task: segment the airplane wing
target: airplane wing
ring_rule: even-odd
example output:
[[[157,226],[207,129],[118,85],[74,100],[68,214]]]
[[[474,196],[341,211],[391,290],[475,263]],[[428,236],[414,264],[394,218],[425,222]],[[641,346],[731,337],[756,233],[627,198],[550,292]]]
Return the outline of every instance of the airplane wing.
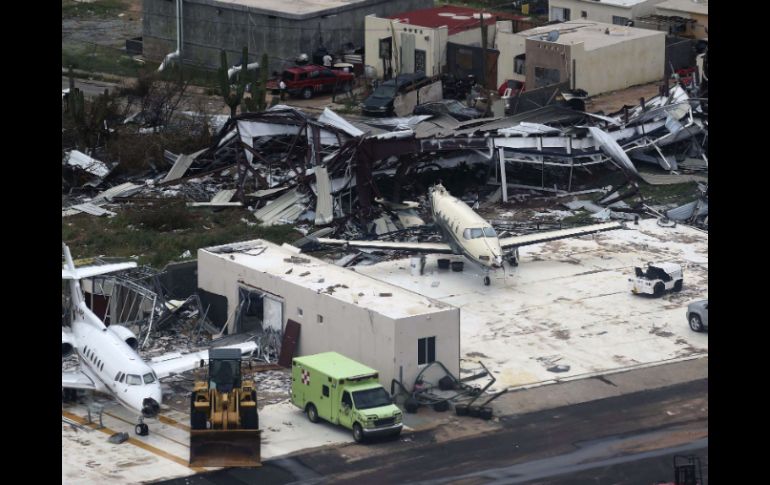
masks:
[[[522,246],[585,235],[606,231],[624,228],[624,224],[617,222],[610,222],[608,223],[596,224],[566,229],[540,232],[526,235],[509,237],[500,239],[500,244],[503,249]]]
[[[138,263],[132,262],[125,263],[117,263],[102,265],[87,266],[74,269],[62,268],[62,279],[82,279],[94,276],[136,267]]]
[[[372,241],[360,240],[347,240],[324,238],[317,238],[318,243],[328,245],[333,245],[347,247],[352,247],[366,249],[384,249],[409,251],[417,253],[437,253],[452,254],[453,250],[448,244],[441,242],[397,242],[373,240]]]
[[[186,354],[175,353],[177,352],[167,354],[154,358],[147,363],[155,372],[159,379],[205,366],[208,361],[208,349],[200,351]],[[219,348],[240,348],[243,354],[248,354],[252,352],[257,348],[257,344],[253,341],[249,341],[238,344],[223,346]]]
[[[86,373],[81,370],[80,371],[62,372],[62,387],[65,388],[84,389],[102,391],[104,387],[98,380],[92,378]]]

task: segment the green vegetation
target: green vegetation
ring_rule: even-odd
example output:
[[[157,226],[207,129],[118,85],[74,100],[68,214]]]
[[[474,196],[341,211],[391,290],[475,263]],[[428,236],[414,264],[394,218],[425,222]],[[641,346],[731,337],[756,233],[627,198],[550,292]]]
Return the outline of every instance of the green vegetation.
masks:
[[[699,194],[698,186],[697,182],[686,182],[688,183],[665,185],[656,185],[640,184],[640,191],[646,202],[656,204],[682,204],[693,201]]]
[[[148,70],[157,69],[157,63],[144,63],[137,61],[120,49],[94,44],[84,44],[78,45],[62,44],[62,66],[90,72],[99,72],[121,76],[138,77],[141,70]]]
[[[77,2],[73,0],[62,0],[62,18],[72,18],[103,17],[116,15],[128,7],[123,0],[95,0],[89,3],[81,2]]]
[[[242,219],[257,222],[251,214],[239,209],[230,209],[214,212],[209,209],[189,209],[181,199],[165,199],[154,202],[135,203],[118,208],[115,218],[97,217],[84,214],[62,218],[62,240],[70,246],[72,253],[85,257],[103,256],[120,257],[139,256],[139,263],[161,268],[170,262],[180,260],[183,253],[189,249],[194,259],[198,248],[240,241],[262,238],[278,244],[293,241],[302,236],[289,225],[265,227],[247,225]]]

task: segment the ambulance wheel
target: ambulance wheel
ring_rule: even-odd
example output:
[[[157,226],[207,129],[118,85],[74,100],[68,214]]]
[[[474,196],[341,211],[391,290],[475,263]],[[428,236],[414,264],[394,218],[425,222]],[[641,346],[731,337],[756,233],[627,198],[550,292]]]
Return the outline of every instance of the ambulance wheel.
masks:
[[[148,425],[143,423],[140,423],[135,426],[135,433],[140,436],[146,436],[149,434],[149,430]]]
[[[489,286],[491,284],[491,280],[489,276],[485,276],[484,279],[484,284],[485,286]]]
[[[303,98],[307,100],[307,99],[311,99],[313,95],[313,91],[311,88],[307,87],[303,89],[301,93]]]
[[[673,291],[678,292],[679,292],[682,290],[683,284],[683,280],[677,280],[674,285],[673,290]]]
[[[655,297],[659,297],[663,295],[665,288],[663,283],[659,282],[655,284],[653,292],[653,296]]]
[[[354,423],[353,428],[353,434],[354,440],[358,443],[359,443],[363,442],[364,438],[363,432],[361,427],[358,423]]]
[[[319,420],[316,407],[311,403],[310,405],[309,403],[306,410],[308,418],[312,423],[317,423]]]

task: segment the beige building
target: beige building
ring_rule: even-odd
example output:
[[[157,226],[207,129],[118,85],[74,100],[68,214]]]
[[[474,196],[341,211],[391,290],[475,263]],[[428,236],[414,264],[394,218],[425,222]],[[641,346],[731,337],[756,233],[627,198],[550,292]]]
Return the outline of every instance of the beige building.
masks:
[[[656,5],[656,13],[661,16],[670,17],[681,17],[694,20],[693,24],[688,22],[686,31],[677,35],[692,37],[698,39],[708,39],[708,0],[701,0],[697,1],[691,0],[666,0]]]
[[[441,73],[447,61],[446,51],[448,42],[472,46],[481,46],[480,11],[464,7],[446,5],[438,7],[405,12],[386,18],[381,18],[375,15],[365,16],[365,64],[375,67],[380,78],[384,78],[387,74],[408,73],[423,71],[428,76],[433,76]],[[491,14],[483,14],[488,28],[488,37],[490,46],[495,35],[495,26]]]
[[[665,33],[656,31],[582,20],[575,20],[512,34],[507,22],[498,22],[495,47],[500,53],[498,60],[498,85],[511,78],[525,82],[527,90],[561,82],[570,81],[570,87],[584,90],[591,95],[617,90],[661,79],[664,75],[665,49]]]
[[[549,0],[549,20],[567,21],[584,19],[618,25],[624,25],[638,17],[655,13],[655,5],[664,0]]]
[[[389,389],[392,379],[401,376],[409,388],[419,372],[430,361],[440,361],[455,375],[459,375],[460,341],[460,309],[306,255],[288,245],[278,246],[262,239],[202,249],[198,250],[198,285],[201,290],[227,298],[227,327],[231,333],[258,327],[283,331],[290,319],[301,326],[296,355],[306,355],[329,351],[335,351],[380,371],[380,383]]]

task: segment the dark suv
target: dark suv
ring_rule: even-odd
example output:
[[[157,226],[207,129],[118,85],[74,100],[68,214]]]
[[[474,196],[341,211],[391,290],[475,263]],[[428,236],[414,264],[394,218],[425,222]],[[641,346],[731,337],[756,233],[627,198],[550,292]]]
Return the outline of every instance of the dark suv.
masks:
[[[303,66],[297,66],[284,70],[280,79],[275,79],[268,81],[267,88],[271,90],[275,94],[279,94],[279,81],[283,80],[286,85],[288,94],[294,96],[300,96],[305,99],[311,99],[315,93],[332,93],[336,86],[336,90],[349,91],[353,84],[355,77],[353,74],[339,70],[332,70],[323,66],[313,65],[307,65]]]
[[[369,116],[394,116],[393,105],[394,100],[398,94],[417,89],[429,83],[430,79],[422,72],[410,74],[401,74],[394,78],[381,83],[377,88],[361,105],[363,114]]]

